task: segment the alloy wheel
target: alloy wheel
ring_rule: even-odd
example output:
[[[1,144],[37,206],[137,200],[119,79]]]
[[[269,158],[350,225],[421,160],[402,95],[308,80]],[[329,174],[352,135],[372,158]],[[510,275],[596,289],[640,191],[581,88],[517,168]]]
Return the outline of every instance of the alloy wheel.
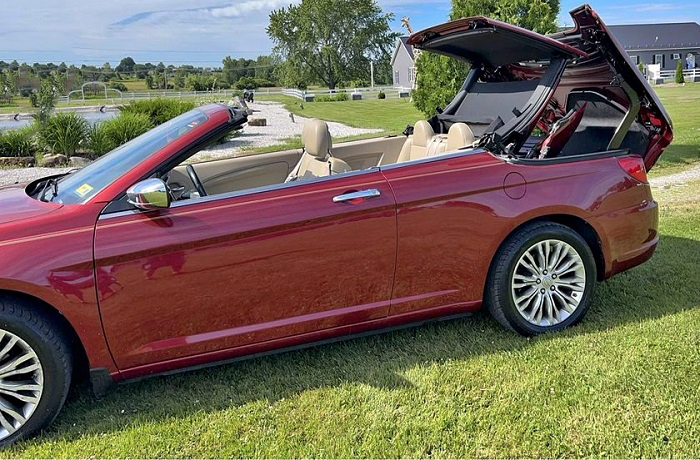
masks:
[[[44,387],[43,369],[36,352],[23,339],[9,331],[0,329],[0,441],[10,436],[18,430],[27,422],[34,412],[41,399]]]
[[[583,260],[577,251],[566,242],[555,239],[547,239],[534,244],[525,251],[516,263],[511,280],[511,294],[516,307],[521,316],[531,324],[541,327],[553,326],[564,321],[573,314],[582,300],[586,285],[586,272]]]

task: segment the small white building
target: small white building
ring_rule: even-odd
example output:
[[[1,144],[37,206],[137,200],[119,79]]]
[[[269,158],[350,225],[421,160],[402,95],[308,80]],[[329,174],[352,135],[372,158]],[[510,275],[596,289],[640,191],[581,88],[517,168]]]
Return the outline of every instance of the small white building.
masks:
[[[410,88],[414,89],[416,86],[416,76],[415,59],[413,47],[407,44],[408,36],[400,37],[398,41],[391,60],[391,64],[393,73],[393,86],[396,87]]]

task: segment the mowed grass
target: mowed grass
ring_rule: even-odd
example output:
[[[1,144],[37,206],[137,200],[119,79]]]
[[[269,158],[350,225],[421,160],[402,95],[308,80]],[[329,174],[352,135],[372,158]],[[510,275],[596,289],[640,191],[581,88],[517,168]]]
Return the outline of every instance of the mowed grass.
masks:
[[[349,126],[360,128],[379,128],[386,131],[380,135],[401,133],[408,124],[412,125],[418,120],[426,118],[413,105],[408,99],[372,99],[353,101],[331,102],[303,102],[298,99],[287,96],[256,94],[256,100],[261,101],[269,100],[283,103],[286,109],[297,115],[309,118],[318,118],[328,121],[340,122]]]
[[[73,392],[62,414],[46,434],[2,453],[6,457],[559,457],[700,457],[700,291],[696,286],[700,275],[700,182],[687,187],[687,193],[674,193],[662,210],[660,247],[651,261],[600,285],[589,313],[582,324],[563,333],[528,339],[505,331],[483,312],[470,317],[173,376],[158,378],[122,386],[101,401],[90,396],[86,388]]]

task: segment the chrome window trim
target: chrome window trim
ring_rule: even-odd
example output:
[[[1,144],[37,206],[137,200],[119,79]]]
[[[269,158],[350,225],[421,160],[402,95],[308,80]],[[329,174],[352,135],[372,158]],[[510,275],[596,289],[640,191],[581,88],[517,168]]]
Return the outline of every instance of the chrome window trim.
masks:
[[[309,184],[321,183],[342,178],[357,176],[370,173],[380,172],[380,167],[373,167],[367,169],[311,179],[305,180],[301,180],[285,183],[259,187],[249,189],[185,200],[172,202],[171,206],[165,209],[174,209],[204,203],[257,194],[277,190],[282,190],[298,186]],[[153,211],[132,210],[134,209],[104,214],[100,214],[98,220],[103,220],[130,215],[138,214],[142,214]]]
[[[409,166],[440,161],[447,159],[451,159],[481,153],[488,153],[488,151],[481,147],[466,147],[466,146],[459,149],[458,151],[439,155],[400,163],[395,163],[379,167],[380,171],[389,170]]]

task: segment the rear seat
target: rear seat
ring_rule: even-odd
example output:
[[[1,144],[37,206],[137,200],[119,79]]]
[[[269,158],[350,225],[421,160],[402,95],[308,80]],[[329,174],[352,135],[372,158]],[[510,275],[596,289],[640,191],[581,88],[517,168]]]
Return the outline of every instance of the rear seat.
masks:
[[[475,137],[467,124],[463,123],[456,123],[451,126],[447,134],[435,134],[431,125],[426,121],[422,120],[415,123],[413,134],[406,139],[398,159],[397,163],[412,161],[424,158],[438,156],[444,153],[450,152],[474,143]]]

